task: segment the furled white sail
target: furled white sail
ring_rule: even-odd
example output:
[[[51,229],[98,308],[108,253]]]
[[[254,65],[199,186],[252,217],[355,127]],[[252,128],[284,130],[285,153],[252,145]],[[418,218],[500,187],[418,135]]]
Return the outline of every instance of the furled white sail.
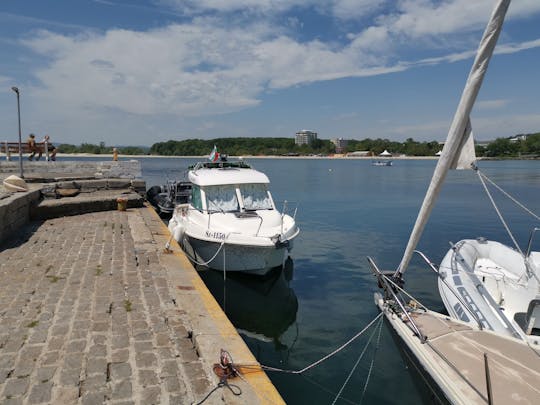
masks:
[[[456,155],[450,166],[450,169],[464,170],[472,168],[476,161],[475,149],[473,135],[471,128],[470,119],[466,127],[465,133],[459,148],[460,153]]]
[[[492,14],[479,46],[478,51],[464,89],[444,146],[442,153],[435,170],[402,259],[396,273],[398,275],[406,270],[414,250],[421,236],[447,173],[450,168],[456,168],[470,165],[470,151],[474,152],[474,146],[469,117],[480,88],[491,57],[501,30],[510,0],[499,0]]]

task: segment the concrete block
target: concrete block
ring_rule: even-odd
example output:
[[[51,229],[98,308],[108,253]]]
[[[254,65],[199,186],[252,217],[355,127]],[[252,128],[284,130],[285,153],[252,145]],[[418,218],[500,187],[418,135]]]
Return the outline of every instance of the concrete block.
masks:
[[[109,189],[129,189],[131,186],[131,181],[127,179],[108,179],[107,181],[107,185]]]
[[[75,181],[61,181],[56,184],[57,189],[79,189],[82,187]]]

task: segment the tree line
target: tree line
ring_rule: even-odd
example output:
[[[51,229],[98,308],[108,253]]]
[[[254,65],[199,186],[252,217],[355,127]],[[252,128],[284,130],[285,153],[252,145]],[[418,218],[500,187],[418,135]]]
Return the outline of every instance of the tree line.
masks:
[[[317,139],[309,145],[296,145],[293,138],[279,138],[238,137],[234,138],[218,138],[209,140],[195,139],[188,139],[179,141],[173,140],[155,143],[149,148],[134,146],[117,147],[119,153],[127,155],[189,156],[201,156],[208,155],[216,144],[219,153],[236,156],[249,155],[326,155],[335,153],[335,146],[330,140]],[[344,152],[365,151],[369,152],[373,155],[377,155],[386,150],[394,154],[404,154],[410,156],[434,156],[443,146],[437,141],[419,142],[410,137],[403,142],[392,141],[387,139],[372,139],[368,138],[361,140],[349,140]],[[540,133],[529,134],[522,141],[518,136],[510,138],[498,138],[486,145],[476,145],[476,152],[478,157],[540,157]],[[113,147],[102,142],[98,145],[84,143],[79,146],[68,144],[58,145],[58,152],[65,153],[111,154]]]

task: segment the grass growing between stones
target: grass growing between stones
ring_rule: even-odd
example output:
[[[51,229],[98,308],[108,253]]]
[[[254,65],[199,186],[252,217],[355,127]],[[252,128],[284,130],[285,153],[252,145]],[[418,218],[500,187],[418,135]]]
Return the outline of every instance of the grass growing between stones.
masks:
[[[59,281],[61,279],[63,279],[63,277],[61,277],[54,275],[49,275],[47,276],[46,276],[49,280],[51,283],[55,283]]]
[[[96,270],[96,275],[98,276],[102,274],[103,270],[102,266],[101,265],[97,265]]]
[[[132,304],[130,300],[128,299],[126,300],[124,300],[124,307],[126,311],[127,312],[131,312],[132,310]]]
[[[28,328],[32,328],[38,325],[39,321],[35,320],[36,321],[33,321],[26,325]]]

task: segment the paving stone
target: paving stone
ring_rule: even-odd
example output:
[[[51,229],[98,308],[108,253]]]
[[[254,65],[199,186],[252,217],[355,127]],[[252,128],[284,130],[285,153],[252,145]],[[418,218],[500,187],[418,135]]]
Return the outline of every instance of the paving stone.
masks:
[[[139,341],[134,343],[134,347],[136,352],[138,353],[148,351],[152,351],[154,347],[153,343],[150,341]]]
[[[159,404],[160,402],[161,389],[158,387],[146,387],[142,392],[141,398],[141,402],[144,404]]]
[[[142,368],[151,368],[157,366],[157,360],[156,356],[152,353],[147,352],[143,352],[136,355],[136,361],[137,367]]]
[[[53,400],[52,403],[57,404],[68,404],[76,402],[79,397],[79,387],[68,387],[54,386],[52,392],[52,396]]]
[[[106,358],[102,357],[100,358],[89,358],[87,362],[86,369],[87,376],[88,375],[96,373],[106,373],[107,371],[107,362]]]
[[[132,371],[131,367],[129,363],[114,363],[110,365],[110,376],[112,380],[120,380],[125,379],[131,377],[132,373]]]
[[[80,369],[62,369],[60,373],[60,377],[59,379],[60,385],[70,387],[79,386],[80,384]]]
[[[36,370],[36,376],[38,381],[43,383],[48,381],[52,379],[55,374],[57,368],[53,366],[49,367],[41,367]]]
[[[34,404],[46,402],[50,402],[51,398],[51,391],[53,386],[53,382],[47,382],[45,383],[40,383],[33,386],[30,393],[29,400],[29,404]]]
[[[120,349],[122,350],[117,350],[112,352],[111,357],[111,362],[114,363],[118,363],[127,362],[129,359],[129,350],[127,349]]]
[[[84,357],[82,353],[67,353],[64,358],[64,362],[63,365],[65,368],[72,369],[80,369],[82,366]]]
[[[6,399],[2,401],[2,405],[22,405],[23,403],[23,398],[21,397],[17,397],[15,398],[6,398]]]
[[[172,393],[176,393],[182,391],[186,392],[185,391],[185,389],[181,383],[178,377],[174,376],[170,376],[172,377],[165,377],[164,379],[165,385],[167,392]]]
[[[81,391],[85,393],[90,392],[100,391],[101,392],[105,390],[106,382],[106,377],[105,373],[101,374],[96,374],[85,378],[81,383]]]
[[[77,353],[83,352],[86,346],[86,340],[73,340],[69,342],[65,350],[66,350],[67,353],[79,352]]]
[[[11,378],[6,381],[3,394],[6,398],[22,395],[26,393],[29,387],[30,380],[27,376],[23,378]]]
[[[131,398],[132,394],[132,386],[131,381],[127,380],[121,380],[121,381],[113,385],[112,394],[112,398],[113,400],[118,399],[122,399]]]
[[[88,392],[83,395],[81,399],[81,403],[84,405],[101,405],[105,403],[105,401],[106,397],[104,393],[97,392]]]
[[[153,385],[157,385],[159,381],[157,375],[154,371],[150,370],[139,370],[139,384],[140,384],[144,387],[150,386]]]

